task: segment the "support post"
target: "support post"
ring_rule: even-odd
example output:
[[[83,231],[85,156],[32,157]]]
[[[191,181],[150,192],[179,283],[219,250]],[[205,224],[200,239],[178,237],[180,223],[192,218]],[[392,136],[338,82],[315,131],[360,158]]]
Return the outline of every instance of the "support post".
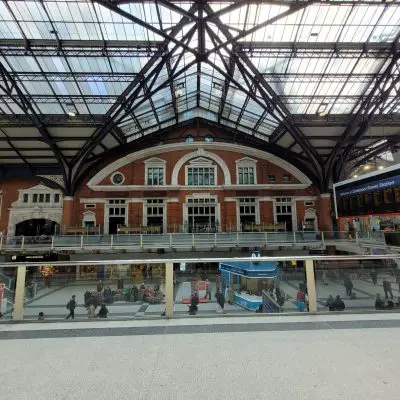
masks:
[[[83,249],[84,245],[84,237],[85,236],[81,235],[80,246],[81,249]]]
[[[214,233],[214,248],[218,247],[217,246],[217,233]]]
[[[172,239],[173,241],[172,237],[172,233],[170,233],[169,236],[169,246],[171,250],[172,248]]]
[[[3,240],[4,236],[2,235],[1,234],[0,241],[0,250],[2,250],[3,246]]]
[[[293,243],[296,244],[296,233],[297,232],[293,231]]]
[[[111,249],[113,249],[114,241],[114,235],[111,235],[110,240],[110,245]]]
[[[165,266],[165,280],[166,288],[165,307],[165,311],[166,315],[168,318],[172,318],[173,316],[174,296],[173,277],[173,263],[166,263]]]
[[[54,242],[55,238],[54,240],[54,234],[52,237],[51,244],[51,248],[53,251],[54,247]]]
[[[325,243],[324,238],[324,233],[325,232],[321,231],[321,238],[323,245]]]
[[[13,311],[12,316],[14,321],[23,321],[24,307],[25,288],[26,272],[26,266],[17,266],[17,275],[16,286]]]
[[[306,270],[307,288],[308,296],[309,308],[309,312],[312,313],[316,313],[317,311],[317,304],[316,289],[314,271],[314,262],[312,259],[308,259],[306,260],[305,261]]]
[[[21,246],[21,250],[24,250],[25,238],[25,236],[22,236]]]
[[[143,249],[143,234],[140,234],[140,248]]]

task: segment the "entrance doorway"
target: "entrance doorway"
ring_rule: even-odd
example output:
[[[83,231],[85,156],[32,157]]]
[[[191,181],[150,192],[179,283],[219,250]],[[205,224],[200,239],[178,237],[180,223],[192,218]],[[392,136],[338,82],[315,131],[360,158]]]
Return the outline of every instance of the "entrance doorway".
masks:
[[[164,199],[148,199],[145,205],[145,211],[144,215],[146,216],[145,221],[145,226],[150,227],[154,227],[158,233],[163,233],[164,217]]]
[[[127,205],[125,204],[125,200],[121,199],[115,199],[109,200],[108,209],[108,234],[118,234],[118,226],[126,226],[127,209]]]
[[[55,231],[59,231],[59,224],[53,221],[45,219],[29,219],[21,222],[16,225],[15,234],[17,236],[29,236],[54,235]]]
[[[279,224],[285,224],[285,231],[293,231],[293,215],[295,206],[292,202],[292,198],[276,198],[276,203],[275,207],[276,215],[276,222]]]

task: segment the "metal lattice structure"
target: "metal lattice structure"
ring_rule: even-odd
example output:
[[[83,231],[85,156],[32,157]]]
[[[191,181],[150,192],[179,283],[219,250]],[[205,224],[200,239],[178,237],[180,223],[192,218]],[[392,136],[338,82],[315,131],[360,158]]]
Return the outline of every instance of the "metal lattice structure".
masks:
[[[73,193],[79,180],[94,163],[152,140],[159,134],[192,121],[220,128],[232,134],[232,138],[250,139],[259,147],[283,156],[311,175],[321,190],[327,190],[331,181],[342,177],[344,162],[359,162],[396,146],[400,133],[400,1],[265,1],[261,0],[227,1],[200,0],[194,1],[121,1],[101,0],[19,1],[0,2],[0,168],[3,177],[27,173],[33,175],[59,173],[64,176],[66,193]]]

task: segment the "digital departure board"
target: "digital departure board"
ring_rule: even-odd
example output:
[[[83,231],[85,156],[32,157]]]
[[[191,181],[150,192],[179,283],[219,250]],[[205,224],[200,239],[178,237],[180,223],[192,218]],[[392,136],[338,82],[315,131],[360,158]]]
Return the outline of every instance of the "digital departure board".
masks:
[[[400,164],[395,165],[384,170],[365,175],[361,177],[345,181],[334,185],[334,194],[336,214],[338,218],[344,217],[369,215],[391,213],[400,213]]]

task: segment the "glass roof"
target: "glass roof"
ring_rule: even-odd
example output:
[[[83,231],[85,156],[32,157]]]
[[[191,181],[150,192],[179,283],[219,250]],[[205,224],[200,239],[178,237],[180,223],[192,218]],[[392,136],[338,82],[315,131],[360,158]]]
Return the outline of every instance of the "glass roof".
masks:
[[[315,116],[357,113],[387,68],[391,68],[392,85],[386,95],[384,104],[372,112],[382,114],[399,112],[399,63],[391,64],[399,52],[400,2],[364,1],[324,1],[310,2],[282,1],[279,5],[261,1],[247,3],[207,1],[200,7],[197,2],[102,1],[70,0],[45,1],[9,1],[0,3],[0,63],[11,75],[38,115],[56,114],[103,115],[111,118],[129,140],[195,117],[201,117],[265,139],[293,115]],[[0,114],[23,114],[23,110],[10,94],[0,88]]]

